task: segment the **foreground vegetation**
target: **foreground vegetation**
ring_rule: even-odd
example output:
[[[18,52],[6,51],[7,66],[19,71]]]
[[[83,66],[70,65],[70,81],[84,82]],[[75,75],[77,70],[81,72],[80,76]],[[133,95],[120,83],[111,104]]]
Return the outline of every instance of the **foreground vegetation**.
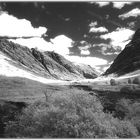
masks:
[[[32,104],[23,110],[22,114],[17,115],[16,119],[14,121],[10,121],[6,122],[5,133],[5,137],[10,138],[68,138],[133,138],[139,136],[139,127],[136,120],[140,120],[138,118],[134,118],[133,116],[138,117],[138,110],[136,111],[132,109],[135,113],[131,114],[130,108],[130,102],[125,103],[125,99],[118,102],[117,106],[118,112],[126,112],[122,118],[116,118],[113,114],[102,111],[104,109],[99,99],[95,95],[91,95],[86,92],[82,90],[71,89],[66,91],[59,91],[52,93],[45,93],[46,101],[42,102],[39,101]],[[120,110],[121,107],[125,110]]]

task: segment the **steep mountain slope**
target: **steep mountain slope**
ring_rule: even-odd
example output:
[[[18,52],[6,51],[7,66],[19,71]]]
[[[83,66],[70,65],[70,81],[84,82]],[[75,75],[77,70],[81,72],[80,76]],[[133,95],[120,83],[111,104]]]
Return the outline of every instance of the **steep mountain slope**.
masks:
[[[125,48],[117,57],[114,61],[112,65],[109,67],[103,75],[113,74],[117,74],[118,76],[123,75],[128,73],[133,72],[139,69],[140,69],[140,29],[138,29],[135,33],[132,39],[129,43],[130,44],[127,44]]]
[[[87,79],[92,79],[91,75],[100,75],[94,68],[89,65],[81,64],[75,64],[78,69],[79,72],[80,70],[82,74],[83,72],[84,77],[89,78]]]
[[[41,52],[35,49],[34,48],[30,49],[27,47],[19,45],[5,39],[0,39],[0,50],[2,57],[4,54],[6,58],[7,56],[7,62],[14,66],[15,67],[17,67],[25,71],[31,72],[33,74],[49,79],[69,80],[79,79],[92,78],[96,78],[97,76],[97,74],[95,70],[89,66],[82,67],[82,68],[73,64],[73,63],[67,60],[62,56],[54,52]]]

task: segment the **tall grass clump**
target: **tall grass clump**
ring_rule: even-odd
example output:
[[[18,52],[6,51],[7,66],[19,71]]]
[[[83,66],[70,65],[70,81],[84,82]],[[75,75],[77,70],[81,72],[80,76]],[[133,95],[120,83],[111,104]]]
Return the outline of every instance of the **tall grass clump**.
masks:
[[[136,77],[135,79],[134,77],[133,84],[137,84],[140,85],[140,78],[138,77]]]
[[[83,91],[75,90],[69,90],[65,92],[58,92],[54,93],[49,97],[48,102],[37,102],[27,107],[20,116],[17,117],[16,121],[12,121],[7,123],[5,130],[5,136],[12,138],[46,138],[118,138],[129,138],[137,136],[137,130],[130,122],[126,121],[122,121],[116,118],[113,118],[111,114],[107,114],[103,112],[103,108],[99,100],[94,96],[92,96]]]
[[[117,85],[115,79],[110,79],[110,85],[113,86]]]
[[[128,84],[132,84],[132,81],[129,77],[128,82]]]

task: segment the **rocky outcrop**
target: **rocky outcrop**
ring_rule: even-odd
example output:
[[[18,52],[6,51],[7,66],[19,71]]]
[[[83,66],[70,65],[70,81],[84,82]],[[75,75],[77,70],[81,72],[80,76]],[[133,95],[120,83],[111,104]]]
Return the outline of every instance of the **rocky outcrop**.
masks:
[[[97,74],[95,70],[91,67],[87,65],[81,67],[81,66],[76,65],[73,63],[69,61],[62,56],[54,52],[41,52],[38,50],[34,48],[30,49],[28,47],[19,45],[5,39],[0,39],[0,51],[5,54],[10,58],[11,58],[12,62],[9,63],[13,63],[15,65],[14,61],[15,63],[16,61],[16,66],[28,71],[30,71],[40,76],[51,79],[72,80],[77,79],[92,78],[96,78],[97,76]]]
[[[107,70],[103,75],[113,74],[112,73],[119,75],[118,76],[131,72],[132,72],[136,70],[140,69],[140,29],[138,29],[133,36],[132,40],[128,43],[124,49],[117,57],[114,61],[112,65]]]

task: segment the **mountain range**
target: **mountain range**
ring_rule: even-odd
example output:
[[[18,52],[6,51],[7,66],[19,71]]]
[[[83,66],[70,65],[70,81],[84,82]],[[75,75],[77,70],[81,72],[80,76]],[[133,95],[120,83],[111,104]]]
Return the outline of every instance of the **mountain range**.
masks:
[[[76,64],[68,60],[63,56],[53,51],[52,52],[48,51],[43,52],[35,48],[33,48],[29,49],[27,46],[23,46],[12,42],[7,39],[1,37],[0,42],[0,50],[1,60],[5,59],[3,64],[0,65],[4,67],[5,67],[4,72],[6,68],[5,63],[9,65],[13,66],[25,72],[32,74],[32,75],[41,77],[46,79],[61,80],[69,81],[73,80],[92,79],[96,78],[100,75],[99,74],[96,70],[89,65],[81,64]],[[139,48],[140,42],[140,29],[138,29],[133,36],[131,41],[126,45],[124,49],[116,58],[111,65],[102,75],[107,75],[114,74],[118,76],[121,76],[125,74],[138,72],[140,68],[140,46]],[[13,69],[13,73],[17,73],[17,69],[15,72]],[[3,75],[2,71],[0,74]],[[8,65],[9,69],[12,69],[9,67]]]
[[[95,69],[88,65],[80,64],[75,64],[69,61],[62,56],[54,52],[48,52],[50,51],[42,52],[40,51],[35,48],[33,48],[29,49],[28,47],[19,45],[7,40],[8,39],[0,39],[0,50],[1,56],[5,55],[5,63],[7,63],[15,67],[37,76],[39,76],[48,79],[67,80],[85,79],[88,78],[88,79],[92,78],[92,79],[97,77],[99,74]],[[2,65],[3,65],[4,68],[4,62]],[[3,59],[3,57],[0,58]],[[15,73],[17,72],[16,70]]]

